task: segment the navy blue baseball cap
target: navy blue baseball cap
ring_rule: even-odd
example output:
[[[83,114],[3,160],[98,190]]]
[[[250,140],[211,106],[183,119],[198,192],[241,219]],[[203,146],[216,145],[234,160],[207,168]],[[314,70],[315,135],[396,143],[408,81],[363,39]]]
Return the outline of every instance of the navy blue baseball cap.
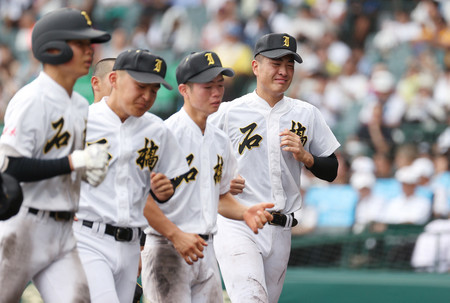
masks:
[[[139,49],[132,49],[120,53],[117,58],[113,67],[113,71],[118,70],[125,70],[132,78],[138,82],[147,84],[156,83],[160,83],[170,90],[172,89],[172,86],[164,80],[167,68],[166,64],[163,58],[151,53],[147,50]]]
[[[293,55],[295,61],[302,64],[303,60],[297,52],[297,43],[294,37],[286,33],[271,33],[265,35],[258,39],[255,46],[254,50],[254,54],[255,58],[258,54],[260,54],[268,58],[275,59],[288,55]]]
[[[182,59],[176,70],[176,78],[178,84],[183,84],[188,82],[199,83],[206,83],[211,81],[220,74],[230,77],[234,76],[234,71],[230,68],[224,68],[221,63],[220,59],[216,53],[211,51],[204,51],[202,52],[194,52]]]

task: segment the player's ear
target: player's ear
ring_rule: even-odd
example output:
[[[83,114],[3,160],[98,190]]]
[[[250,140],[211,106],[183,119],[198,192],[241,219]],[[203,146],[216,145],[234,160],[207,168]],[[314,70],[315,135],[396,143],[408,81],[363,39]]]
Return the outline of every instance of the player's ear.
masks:
[[[108,76],[109,80],[111,84],[112,89],[113,87],[116,88],[116,84],[118,76],[116,71],[111,72]]]
[[[98,77],[94,76],[92,76],[91,79],[91,85],[94,91],[98,90],[99,81]]]
[[[181,95],[185,98],[187,97],[187,87],[189,87],[185,84],[179,84],[178,88]]]
[[[258,74],[258,70],[259,62],[257,60],[253,60],[252,63],[252,70],[255,76],[259,75]]]

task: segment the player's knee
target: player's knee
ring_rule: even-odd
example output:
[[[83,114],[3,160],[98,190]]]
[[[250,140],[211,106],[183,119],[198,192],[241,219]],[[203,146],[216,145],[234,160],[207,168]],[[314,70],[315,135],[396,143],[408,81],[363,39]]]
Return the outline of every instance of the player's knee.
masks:
[[[248,277],[246,283],[240,283],[238,288],[233,289],[229,291],[229,295],[232,302],[243,303],[268,303],[268,294],[265,286],[261,282],[254,278]]]

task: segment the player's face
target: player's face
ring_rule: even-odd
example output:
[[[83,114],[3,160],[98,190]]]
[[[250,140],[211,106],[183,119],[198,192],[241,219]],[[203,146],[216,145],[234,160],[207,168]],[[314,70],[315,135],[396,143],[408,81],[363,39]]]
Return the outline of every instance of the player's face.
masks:
[[[263,56],[259,56],[258,59],[253,61],[252,64],[253,71],[257,79],[257,93],[263,97],[267,96],[279,100],[283,97],[284,92],[288,89],[292,81],[294,70],[294,61],[293,56],[289,55],[276,59],[271,59]]]
[[[192,85],[186,85],[186,89],[185,104],[193,110],[198,113],[202,114],[207,117],[218,110],[224,94],[224,77],[220,74],[211,81],[206,83],[192,83]]]
[[[112,106],[114,110],[124,122],[129,116],[140,117],[152,107],[155,101],[160,85],[159,83],[146,84],[138,82],[131,77],[126,71],[118,71],[112,73],[110,77],[112,86],[114,87],[114,91],[116,103]]]
[[[88,74],[93,58],[93,49],[90,40],[70,40],[66,43],[72,48],[73,56],[71,60],[65,64],[68,69],[78,77]]]

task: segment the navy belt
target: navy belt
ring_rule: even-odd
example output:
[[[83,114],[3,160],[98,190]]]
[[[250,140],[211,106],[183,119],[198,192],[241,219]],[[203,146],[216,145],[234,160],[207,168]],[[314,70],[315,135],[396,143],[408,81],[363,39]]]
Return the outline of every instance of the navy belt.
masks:
[[[30,213],[36,215],[41,211],[45,213],[49,212],[49,217],[53,218],[56,221],[69,221],[73,219],[74,215],[74,213],[73,212],[59,211],[47,211],[41,210],[34,208],[29,208],[28,211]]]
[[[271,213],[273,217],[273,220],[269,222],[267,222],[271,225],[276,225],[284,227],[286,227],[286,222],[287,224],[288,220],[287,216],[292,216],[292,223],[291,227],[293,227],[297,225],[298,223],[297,219],[294,218],[294,214],[293,213],[289,214],[286,215],[276,211],[273,211],[269,213]]]
[[[109,224],[105,224],[105,233],[114,237],[116,241],[128,242],[132,240],[133,238],[133,230],[132,228],[124,227],[117,227]],[[83,220],[82,225],[92,229],[94,222],[86,220]],[[142,232],[140,228],[138,228],[138,232],[139,234],[137,238],[138,240]]]
[[[212,235],[206,234],[199,234],[200,237],[207,241],[211,238],[212,238]]]

